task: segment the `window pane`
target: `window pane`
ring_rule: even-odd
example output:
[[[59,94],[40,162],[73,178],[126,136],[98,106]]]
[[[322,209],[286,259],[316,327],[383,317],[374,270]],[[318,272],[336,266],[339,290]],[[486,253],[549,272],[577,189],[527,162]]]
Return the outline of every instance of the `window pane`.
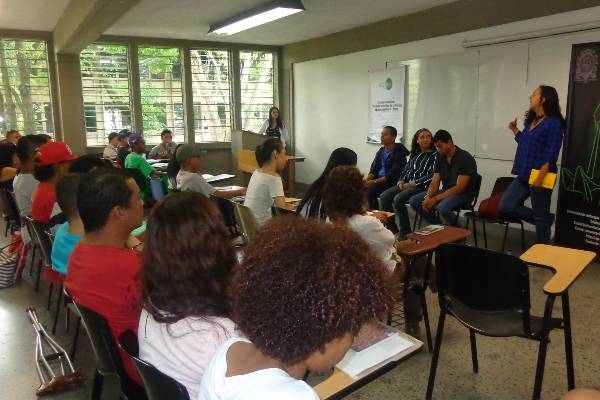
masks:
[[[160,143],[160,132],[167,127],[173,132],[173,140],[180,143],[185,141],[183,94],[182,89],[181,57],[179,48],[150,47],[139,47],[138,51],[143,127],[144,135],[147,143],[152,144]]]
[[[52,109],[48,65],[47,49],[45,41],[9,39],[0,39],[0,126],[3,132],[12,129],[17,129],[25,134],[42,133],[53,134],[54,130],[52,116]]]
[[[108,133],[124,129],[131,129],[131,114],[129,88],[128,59],[128,46],[108,44],[92,44],[82,51],[80,57],[84,105],[84,113],[86,128],[86,136],[87,144],[91,146],[98,145],[106,145]]]
[[[194,110],[194,129],[196,142],[231,141],[231,88],[229,52],[224,50],[192,49],[191,54],[192,79]]]
[[[240,51],[241,85],[241,109],[242,129],[258,132],[262,124],[268,117],[268,109],[274,105],[274,60],[273,53],[257,51]]]

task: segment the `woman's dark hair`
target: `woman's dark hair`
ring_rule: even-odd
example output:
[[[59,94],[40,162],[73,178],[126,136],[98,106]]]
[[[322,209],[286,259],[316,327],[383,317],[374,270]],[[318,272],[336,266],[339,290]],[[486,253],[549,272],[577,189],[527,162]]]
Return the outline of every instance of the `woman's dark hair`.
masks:
[[[22,164],[27,163],[35,154],[37,149],[48,141],[40,135],[25,135],[20,138],[17,144],[16,149],[16,153]]]
[[[70,219],[78,216],[77,197],[77,192],[82,179],[86,175],[82,173],[69,173],[60,179],[56,186],[56,200],[62,211],[67,219]]]
[[[327,216],[325,210],[322,200],[323,196],[323,190],[327,178],[329,174],[335,167],[342,166],[355,166],[357,162],[357,155],[353,150],[343,147],[341,147],[334,150],[330,156],[327,164],[321,175],[316,179],[308,189],[305,195],[299,204],[297,210],[299,213],[304,207],[308,207],[306,215],[311,218],[317,218],[325,220]]]
[[[333,220],[345,219],[364,212],[365,196],[363,177],[359,170],[353,166],[338,166],[332,170],[327,179],[324,187],[323,196],[323,201],[326,213],[329,218]]]
[[[425,131],[430,133],[429,134],[433,137],[432,138],[430,145],[430,150],[433,150],[435,146],[434,147],[433,136],[430,130],[426,128],[422,128],[418,130],[417,130],[412,139],[411,145],[410,158],[412,158],[416,156],[421,153],[420,144],[419,146],[418,139],[421,133]]]
[[[274,138],[267,138],[263,144],[256,147],[255,154],[258,165],[261,167],[269,161],[274,150],[275,151],[280,152],[283,148],[283,143],[281,140]]]
[[[269,111],[268,117],[269,125],[270,126],[272,121],[272,117],[271,114],[273,110],[277,110],[279,113],[278,117],[276,121],[278,129],[283,127],[283,124],[281,118],[281,113],[278,108],[279,107],[274,106],[270,108]]]
[[[16,154],[16,146],[12,143],[8,142],[0,144],[0,170],[6,167],[13,167],[13,161],[12,157]]]
[[[391,278],[382,263],[358,234],[347,227],[289,216],[272,219],[263,226],[246,248],[242,265],[236,269],[230,290],[234,305],[234,318],[240,329],[254,345],[266,355],[289,365],[305,360],[316,351],[324,351],[326,344],[349,333],[353,335],[357,334],[364,323],[382,316],[394,303],[390,286]]]
[[[542,105],[545,115],[558,117],[560,119],[563,129],[566,125],[565,117],[562,115],[558,94],[555,88],[551,86],[541,85],[539,87],[541,95],[545,100]],[[531,124],[537,117],[536,113],[532,110],[529,110],[525,113],[524,124],[526,127],[531,125]]]
[[[123,171],[110,167],[112,168],[99,168],[85,175],[80,183],[77,193],[77,203],[80,217],[83,223],[86,232],[96,232],[105,226],[108,220],[111,210],[115,207],[122,207],[127,208],[131,206],[131,199],[132,191],[126,182],[131,178]]]
[[[87,154],[79,157],[75,160],[72,163],[69,171],[72,173],[87,173],[97,168],[108,167],[112,167],[112,163],[98,155],[92,154]]]
[[[144,307],[158,322],[173,323],[187,317],[231,317],[231,306],[227,293],[231,272],[237,261],[230,239],[229,234],[218,209],[207,197],[195,192],[173,193],[160,201],[153,209],[148,219],[143,257],[143,264],[140,277]]]
[[[167,176],[173,178],[175,178],[180,170],[181,169],[181,165],[179,163],[176,158],[178,149],[184,144],[182,143],[177,145],[173,153],[171,158],[168,163],[167,168]]]

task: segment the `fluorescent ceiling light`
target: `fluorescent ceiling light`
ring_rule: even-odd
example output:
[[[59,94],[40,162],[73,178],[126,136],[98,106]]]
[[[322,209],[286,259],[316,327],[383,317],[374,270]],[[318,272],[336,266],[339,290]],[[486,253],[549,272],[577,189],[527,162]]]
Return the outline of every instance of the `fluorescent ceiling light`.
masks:
[[[289,0],[285,1],[273,1],[267,4],[249,11],[227,20],[211,25],[209,33],[224,35],[230,35],[268,23],[305,10],[300,0]]]

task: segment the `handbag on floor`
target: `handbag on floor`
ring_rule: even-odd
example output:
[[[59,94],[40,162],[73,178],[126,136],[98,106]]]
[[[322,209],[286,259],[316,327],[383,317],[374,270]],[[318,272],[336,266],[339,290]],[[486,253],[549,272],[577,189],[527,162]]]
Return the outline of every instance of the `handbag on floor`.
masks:
[[[14,286],[16,279],[16,274],[18,259],[18,254],[11,253],[11,247],[14,244],[12,243],[0,248],[0,289],[7,288]]]

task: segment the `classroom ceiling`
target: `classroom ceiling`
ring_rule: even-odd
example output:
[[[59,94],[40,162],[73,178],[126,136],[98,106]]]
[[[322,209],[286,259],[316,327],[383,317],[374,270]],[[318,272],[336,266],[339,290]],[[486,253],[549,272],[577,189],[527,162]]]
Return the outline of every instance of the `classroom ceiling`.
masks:
[[[210,24],[218,22],[265,3],[264,0],[142,0],[114,24],[106,33],[113,35],[171,38],[272,45],[284,45],[325,35],[383,20],[420,11],[451,2],[450,0],[303,0],[306,11],[230,36],[207,35]]]
[[[0,29],[30,30],[41,31],[53,31],[59,19],[69,2],[69,0],[0,0]]]

